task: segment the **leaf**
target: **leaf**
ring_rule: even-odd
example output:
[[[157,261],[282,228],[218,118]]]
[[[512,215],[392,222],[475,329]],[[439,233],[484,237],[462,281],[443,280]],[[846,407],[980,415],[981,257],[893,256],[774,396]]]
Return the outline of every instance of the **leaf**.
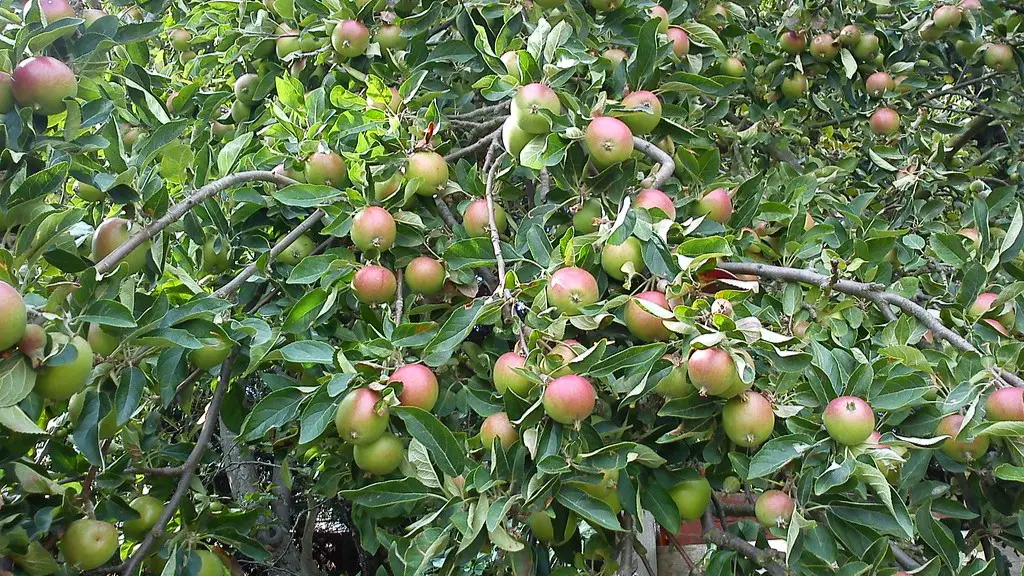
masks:
[[[334,361],[334,348],[325,342],[310,340],[302,340],[304,341],[292,342],[280,349],[282,355],[286,361],[300,363],[314,363],[319,364],[332,365]]]
[[[146,378],[143,372],[137,367],[133,365],[122,373],[115,395],[116,419],[117,425],[122,425],[129,421],[131,417],[139,406],[146,388]]]
[[[79,318],[80,321],[120,328],[135,328],[137,325],[131,311],[125,306],[119,302],[112,300],[98,300],[89,305],[82,315]]]
[[[855,473],[859,479],[869,485],[878,497],[889,510],[904,531],[905,538],[912,539],[914,535],[914,528],[905,505],[896,493],[895,498],[893,492],[885,476],[875,467],[861,462],[857,462]]]
[[[344,191],[331,186],[307,184],[293,184],[280,189],[275,189],[272,193],[273,198],[282,204],[288,206],[301,208],[320,207],[331,205],[344,195]]]
[[[151,159],[169,144],[180,136],[189,124],[189,120],[179,120],[164,124],[157,128],[148,138],[142,148],[135,156],[134,164],[140,168],[148,164]]]
[[[230,174],[234,167],[242,150],[249,144],[252,139],[252,132],[247,132],[227,143],[220,151],[217,158],[217,166],[220,174]]]
[[[470,305],[457,307],[449,316],[437,333],[423,349],[423,362],[431,367],[438,367],[447,362],[456,349],[465,339],[473,329],[484,314],[498,309],[499,303],[490,301],[484,298],[477,298]]]
[[[34,435],[43,435],[47,433],[38,427],[18,406],[9,406],[0,408],[0,425],[16,433]]]
[[[19,353],[0,364],[0,408],[16,405],[30,395],[35,385],[36,372],[30,368],[27,362]]]
[[[434,463],[446,474],[453,477],[461,474],[466,464],[466,458],[464,448],[451,431],[434,416],[430,413],[420,408],[408,406],[397,406],[391,410],[403,420],[410,435],[425,446],[433,459]]]
[[[607,503],[574,486],[562,486],[556,496],[557,501],[589,522],[597,526],[616,531],[623,531],[616,515]]]
[[[929,500],[918,509],[915,517],[918,533],[923,541],[934,551],[938,554],[943,563],[954,572],[960,568],[960,552],[953,535],[949,528],[934,518],[931,511],[932,501]]]
[[[359,505],[371,508],[392,506],[396,504],[413,503],[431,497],[440,498],[431,493],[417,480],[409,478],[398,480],[390,480],[376,483],[354,490],[345,490],[339,491],[339,495]]]
[[[726,52],[727,48],[716,33],[709,27],[703,24],[696,22],[688,22],[680,26],[688,33],[691,41],[699,45],[706,46],[721,54]]]
[[[909,346],[889,346],[880,349],[879,353],[884,356],[898,361],[908,367],[918,371],[930,374],[933,372],[931,365],[919,349]]]
[[[40,542],[32,541],[28,546],[24,554],[10,554],[19,568],[25,571],[30,576],[48,576],[60,572],[60,566],[50,552],[46,550]]]
[[[99,395],[93,390],[88,390],[78,420],[75,424],[72,434],[74,444],[90,464],[100,467],[104,461],[99,447],[98,428],[100,405]]]
[[[627,370],[631,372],[644,372],[650,369],[658,359],[664,355],[667,348],[665,343],[655,343],[646,345],[629,347],[598,362],[588,370],[589,375],[598,378],[606,377],[619,370]]]
[[[858,67],[856,60],[851,52],[846,48],[841,49],[841,59],[847,79],[851,79],[856,75]]]
[[[21,485],[21,489],[28,493],[35,494],[61,495],[65,490],[58,484],[46,476],[38,472],[32,468],[20,462],[14,462],[14,469],[15,475]]]
[[[279,429],[293,421],[299,415],[299,407],[305,396],[299,389],[292,387],[274,391],[263,398],[255,405],[243,423],[240,438],[248,441],[260,439],[270,430]]]
[[[639,491],[642,506],[651,513],[659,524],[672,533],[678,532],[681,521],[679,511],[674,501],[665,489],[656,482],[650,482],[645,485],[645,489]]]
[[[813,447],[814,442],[811,437],[801,434],[793,434],[769,440],[751,459],[746,479],[754,479],[767,476],[779,470],[791,461],[796,459]]]
[[[333,421],[336,411],[336,404],[330,393],[329,387],[325,385],[319,388],[306,405],[300,417],[300,431],[299,444],[307,444],[319,438]]]

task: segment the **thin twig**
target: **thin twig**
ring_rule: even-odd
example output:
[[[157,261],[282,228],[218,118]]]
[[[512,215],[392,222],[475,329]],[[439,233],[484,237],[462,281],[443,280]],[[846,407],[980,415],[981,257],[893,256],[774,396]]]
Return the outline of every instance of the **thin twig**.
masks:
[[[394,306],[394,322],[396,326],[400,325],[403,312],[404,301],[403,298],[403,270],[399,268],[396,274],[396,282],[397,288]]]
[[[539,204],[543,204],[547,202],[547,197],[550,192],[550,175],[546,168],[541,168],[539,175]]]
[[[445,201],[439,196],[435,196],[436,204],[441,218],[449,228],[454,231],[460,223],[458,219],[451,210]],[[488,269],[480,267],[474,270],[488,285],[497,286],[497,279],[492,272]]]
[[[634,148],[642,152],[659,164],[659,168],[654,177],[652,188],[660,188],[673,175],[675,168],[675,164],[673,158],[667,153],[656,146],[656,145],[641,138],[633,136]]]
[[[252,306],[245,312],[250,313],[257,311],[275,297],[279,293],[279,289],[275,286],[269,290]],[[322,252],[331,246],[337,241],[337,237],[331,237],[316,246],[310,254],[310,256],[316,255]]]
[[[921,567],[920,563],[901,548],[894,543],[890,543],[890,548],[896,561],[904,570],[916,570]]]
[[[493,105],[486,106],[461,114],[454,115],[450,118],[466,121],[471,120],[476,120],[490,115],[493,113],[500,113],[509,109],[512,100],[505,100],[501,102]]]
[[[955,138],[950,144],[949,149],[944,151],[942,157],[944,163],[954,157],[958,151],[975,138],[995,120],[992,116],[984,115],[979,115],[969,122],[962,133]]]
[[[239,184],[252,181],[263,181],[285,186],[298,183],[285,176],[268,171],[246,171],[224,177],[202,187],[177,204],[173,206],[162,216],[134,234],[95,265],[96,272],[101,275],[111,271],[135,249],[154,237],[161,231],[182,218],[193,208],[208,198]]]
[[[477,152],[487,146],[496,138],[500,137],[501,131],[501,127],[491,132],[475,143],[453,151],[444,157],[446,162],[451,162],[463,157]]]
[[[498,278],[498,290],[506,299],[509,295],[505,286],[506,282],[506,269],[504,260],[501,249],[499,234],[497,227],[495,213],[495,203],[493,197],[494,178],[498,167],[504,154],[503,152],[495,159],[487,173],[487,178],[485,191],[488,210],[488,219],[490,236],[497,264]]]

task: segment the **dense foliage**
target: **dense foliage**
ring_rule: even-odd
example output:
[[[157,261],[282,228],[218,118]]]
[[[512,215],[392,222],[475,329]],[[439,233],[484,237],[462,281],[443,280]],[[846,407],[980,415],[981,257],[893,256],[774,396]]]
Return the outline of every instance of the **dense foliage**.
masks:
[[[763,2],[568,0],[497,2],[298,0],[171,2],[33,0],[2,9],[0,250],[0,575],[99,574],[507,574],[646,573],[633,552],[640,534],[698,521],[711,551],[697,562],[710,574],[1008,575],[1008,560],[1024,549],[1021,485],[1024,480],[1024,382],[1020,378],[1024,293],[1024,212],[1021,208],[1024,7],[997,0],[964,0],[958,5],[909,0]],[[326,558],[323,538],[339,528],[357,539],[350,567]],[[785,540],[785,553],[770,551],[768,537]]]

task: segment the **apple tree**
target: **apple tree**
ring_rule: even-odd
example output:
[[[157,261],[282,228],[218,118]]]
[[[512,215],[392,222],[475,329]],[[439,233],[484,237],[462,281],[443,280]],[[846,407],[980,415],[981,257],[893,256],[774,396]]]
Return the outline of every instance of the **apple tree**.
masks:
[[[0,575],[241,575],[658,574],[648,558],[654,538],[697,525],[709,552],[683,560],[706,574],[1009,576],[1024,551],[1024,382],[1021,378],[1024,283],[1022,187],[1024,5],[1002,0],[790,2],[559,0],[452,2],[433,0],[106,1],[32,0],[0,8],[0,230]]]

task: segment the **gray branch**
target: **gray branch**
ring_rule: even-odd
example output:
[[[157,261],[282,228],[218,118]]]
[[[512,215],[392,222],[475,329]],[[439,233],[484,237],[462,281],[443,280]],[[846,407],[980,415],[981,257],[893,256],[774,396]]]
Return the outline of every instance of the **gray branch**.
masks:
[[[667,153],[656,146],[656,145],[641,138],[633,136],[634,148],[642,152],[659,164],[659,168],[655,176],[652,188],[660,188],[673,175],[675,168],[675,164],[673,158]]]

